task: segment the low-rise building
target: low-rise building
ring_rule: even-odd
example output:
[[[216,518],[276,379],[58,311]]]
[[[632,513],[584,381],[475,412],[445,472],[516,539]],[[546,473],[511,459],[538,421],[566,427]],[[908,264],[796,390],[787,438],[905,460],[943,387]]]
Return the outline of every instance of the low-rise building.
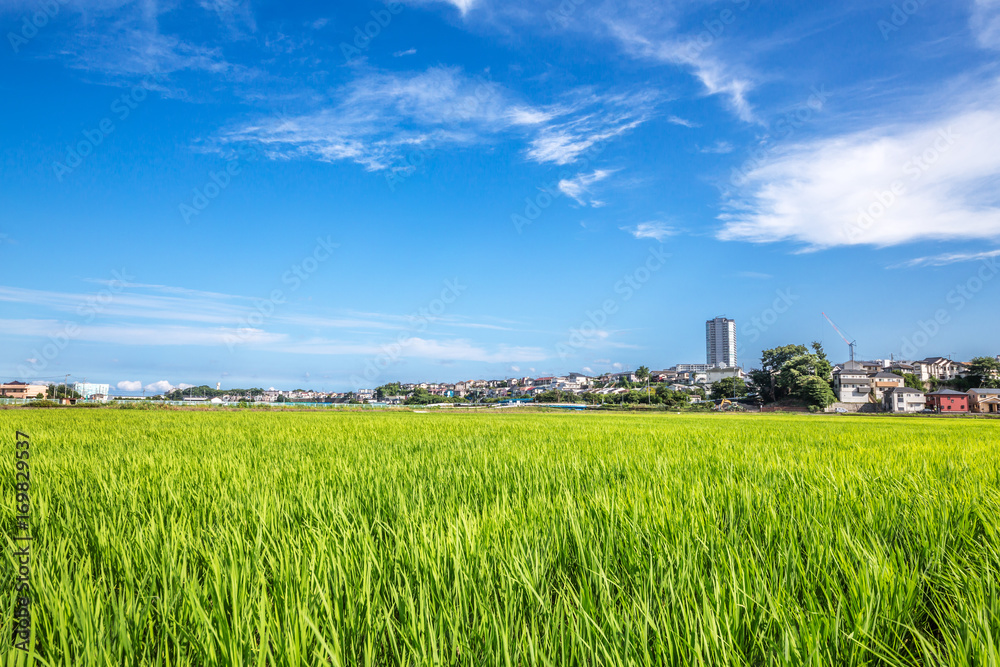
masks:
[[[931,357],[923,360],[912,362],[921,380],[926,382],[932,378],[944,381],[950,381],[965,374],[966,366],[963,362],[956,362],[943,357]]]
[[[871,401],[872,381],[865,369],[854,362],[848,362],[844,367],[836,369],[833,373],[834,391],[841,403],[867,403]]]
[[[16,381],[12,381],[4,384],[0,384],[0,397],[7,398],[12,398],[27,399],[36,398],[39,393],[45,398],[49,386],[43,385],[39,385]]]
[[[704,373],[705,382],[708,384],[713,384],[722,380],[723,379],[732,377],[741,378],[745,377],[741,368],[732,368],[714,367]],[[696,375],[700,377],[701,373]]]
[[[965,413],[969,412],[969,395],[965,393],[949,389],[943,389],[926,394],[926,408],[930,409],[943,413]]]
[[[926,398],[923,391],[903,386],[891,388],[884,392],[882,400],[883,402],[883,409],[888,412],[901,413],[913,413],[920,412],[926,408]]]
[[[80,382],[73,383],[73,390],[85,399],[90,399],[96,394],[108,395],[110,392],[110,388],[108,384],[100,384]]]
[[[904,377],[888,371],[882,371],[871,377],[872,384],[872,388],[875,398],[880,400],[887,391],[894,388],[903,387],[905,383]]]
[[[996,414],[1000,413],[1000,389],[992,388],[977,388],[968,390],[969,400],[969,408],[971,412],[978,413]]]

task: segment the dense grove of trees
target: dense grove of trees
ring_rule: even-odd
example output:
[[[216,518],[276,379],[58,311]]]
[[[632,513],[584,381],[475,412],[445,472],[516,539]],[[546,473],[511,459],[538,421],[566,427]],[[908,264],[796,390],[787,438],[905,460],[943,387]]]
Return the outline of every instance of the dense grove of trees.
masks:
[[[790,398],[802,401],[811,407],[824,408],[837,401],[832,389],[832,367],[820,343],[814,342],[808,348],[804,345],[789,345],[762,351],[761,368],[752,370],[749,374],[754,390],[763,402],[768,403]]]

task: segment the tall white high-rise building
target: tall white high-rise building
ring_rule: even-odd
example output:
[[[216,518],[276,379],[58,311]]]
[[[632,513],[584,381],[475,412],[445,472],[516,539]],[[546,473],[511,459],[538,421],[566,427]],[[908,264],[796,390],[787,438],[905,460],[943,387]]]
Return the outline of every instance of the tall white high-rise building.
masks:
[[[735,320],[720,317],[706,321],[706,352],[707,364],[712,367],[735,368],[737,363],[736,325]]]

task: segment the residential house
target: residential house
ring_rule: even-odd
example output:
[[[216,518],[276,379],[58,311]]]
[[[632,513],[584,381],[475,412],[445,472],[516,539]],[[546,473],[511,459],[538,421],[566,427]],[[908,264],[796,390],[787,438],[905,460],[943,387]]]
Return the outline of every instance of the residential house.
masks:
[[[918,374],[918,371],[914,365],[906,362],[899,361],[895,361],[890,364],[890,371],[896,371],[903,374]]]
[[[922,381],[926,382],[932,378],[944,381],[952,380],[965,374],[966,366],[963,362],[956,362],[943,357],[931,357],[920,361],[912,362],[919,376]]]
[[[891,388],[884,392],[882,400],[883,409],[888,412],[899,413],[914,413],[921,412],[926,406],[926,398],[923,391],[903,386],[900,386]]]
[[[949,389],[944,389],[926,394],[926,407],[942,413],[967,413],[969,410],[969,394],[964,393]]]
[[[872,381],[867,372],[858,362],[848,362],[842,367],[833,371],[834,391],[839,401],[843,403],[871,403]]]
[[[883,362],[878,360],[874,360],[872,361],[861,361],[856,363],[870,374],[875,374],[884,370],[885,366]]]
[[[977,388],[968,390],[969,400],[969,408],[971,412],[980,413],[996,414],[1000,413],[1000,389],[992,388]]]
[[[904,387],[905,381],[903,377],[887,371],[882,371],[871,377],[873,393],[875,398],[880,400],[886,391],[895,388]]]
[[[0,384],[0,397],[25,399],[28,398],[36,398],[38,394],[46,395],[48,388],[46,385],[35,385],[17,381],[13,381],[4,384]]]
[[[745,376],[741,368],[730,368],[714,367],[705,372],[705,382],[709,384],[714,384],[714,383],[730,377],[742,378]]]
[[[679,373],[686,372],[705,372],[713,367],[708,364],[678,364],[670,369],[668,369]]]

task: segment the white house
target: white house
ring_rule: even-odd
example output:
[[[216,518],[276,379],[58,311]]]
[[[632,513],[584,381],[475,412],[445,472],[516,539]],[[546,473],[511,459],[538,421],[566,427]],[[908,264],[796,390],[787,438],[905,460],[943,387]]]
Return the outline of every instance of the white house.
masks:
[[[712,384],[726,378],[733,377],[741,378],[744,377],[742,369],[738,368],[730,368],[714,367],[705,372],[705,380],[707,384]]]
[[[922,411],[925,408],[926,400],[924,392],[920,390],[902,386],[898,387],[894,387],[884,392],[882,400],[883,409],[888,412],[901,413],[914,413]]]
[[[888,371],[882,371],[871,377],[874,395],[876,399],[881,399],[886,392],[894,388],[903,387],[905,383],[904,377]]]
[[[921,380],[927,382],[931,377],[946,381],[955,379],[965,373],[965,364],[941,357],[933,357],[918,361],[912,362]]]
[[[866,403],[870,401],[869,397],[872,391],[872,381],[867,372],[857,364],[849,362],[833,372],[834,390],[840,402],[845,403]]]

